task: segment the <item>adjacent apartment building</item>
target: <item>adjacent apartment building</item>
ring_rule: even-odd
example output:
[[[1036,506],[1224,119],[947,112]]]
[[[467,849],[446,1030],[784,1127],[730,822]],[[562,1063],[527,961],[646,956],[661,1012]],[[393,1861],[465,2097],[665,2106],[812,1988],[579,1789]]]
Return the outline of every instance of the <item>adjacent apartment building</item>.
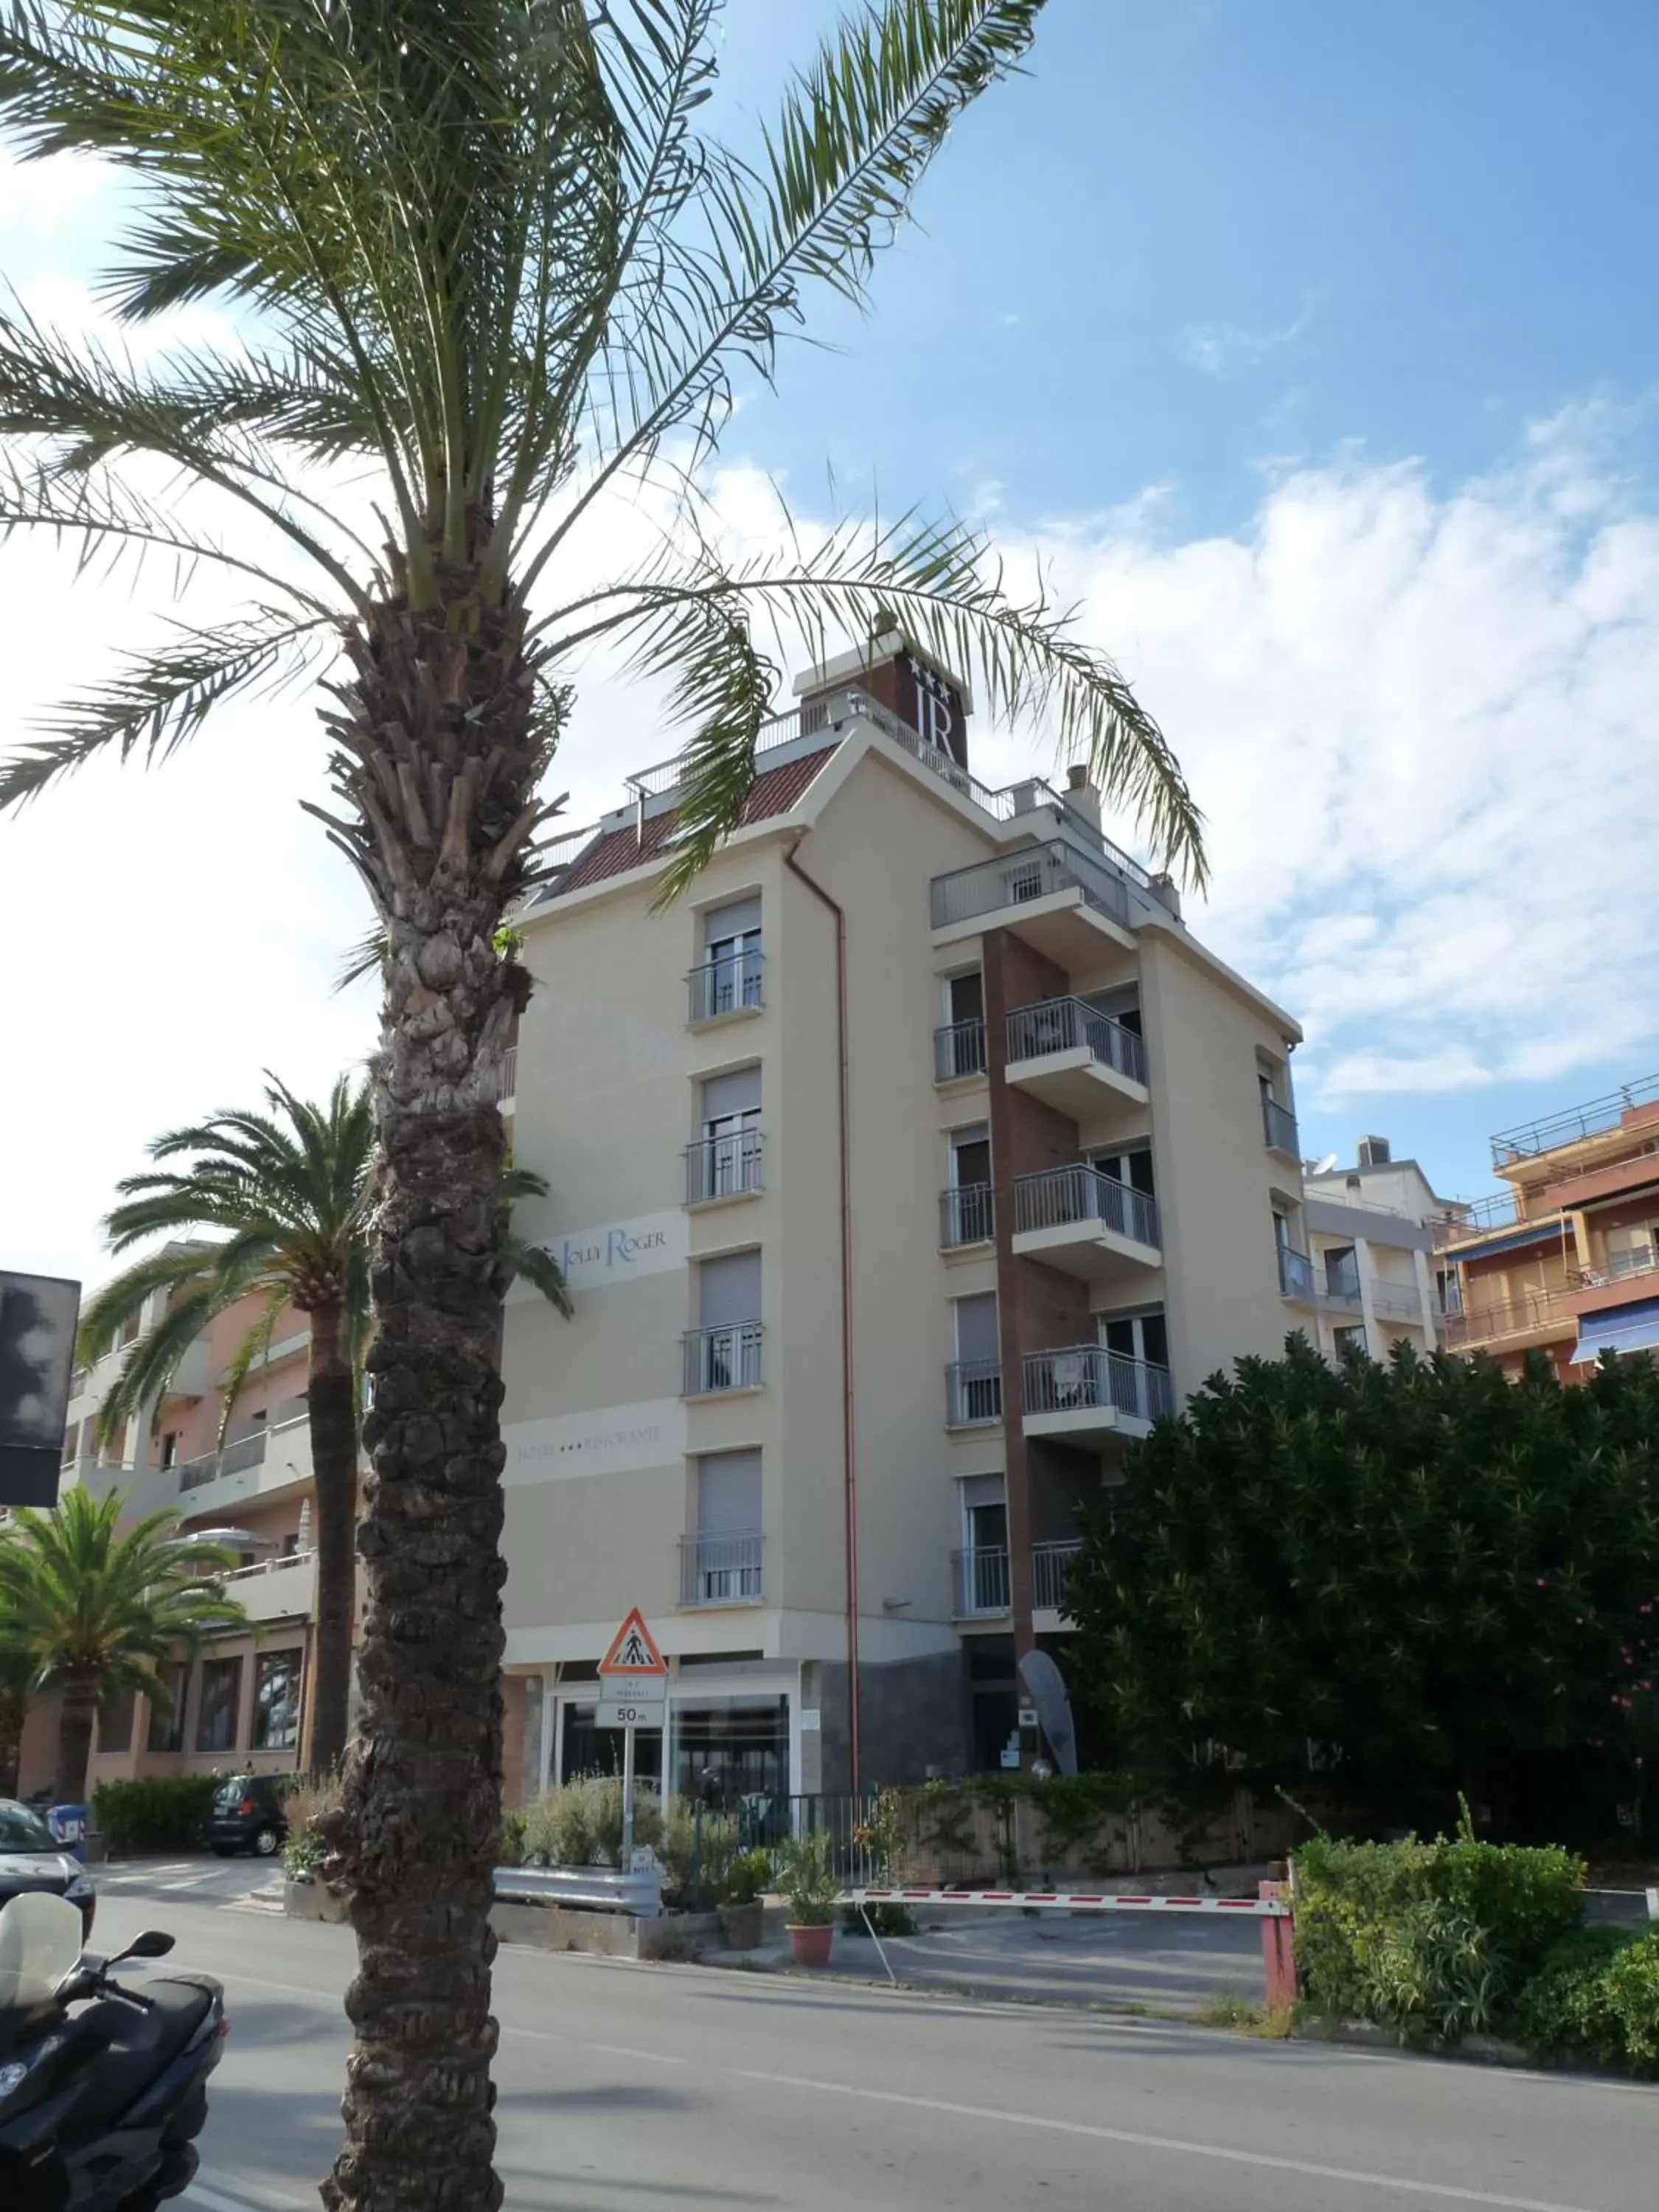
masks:
[[[1304,1174],[1305,1217],[1318,1305],[1318,1342],[1333,1358],[1356,1349],[1381,1362],[1402,1341],[1421,1354],[1434,1351],[1442,1340],[1445,1275],[1434,1261],[1437,1243],[1468,1220],[1468,1206],[1439,1198],[1415,1159],[1394,1159],[1387,1138],[1370,1134],[1360,1139],[1352,1166],[1321,1164]]]
[[[1541,1121],[1499,1133],[1492,1139],[1493,1170],[1510,1188],[1468,1209],[1468,1218],[1443,1230],[1436,1256],[1455,1310],[1443,1322],[1446,1341],[1455,1351],[1485,1351],[1516,1372],[1528,1350],[1543,1351],[1565,1381],[1581,1379],[1602,1352],[1659,1347],[1659,1076],[1652,1076]]]
[[[611,1759],[594,1728],[597,1664],[623,1613],[638,1604],[671,1665],[665,1731],[641,1741],[641,1766],[684,1788],[709,1768],[745,1795],[841,1790],[1018,1759],[1018,1655],[1066,1634],[1064,1577],[1083,1509],[1120,1480],[1127,1443],[1241,1354],[1273,1355],[1317,1314],[1290,1070],[1296,1022],[1193,936],[1170,882],[1145,872],[1106,838],[1085,775],[988,789],[969,767],[969,699],[957,677],[894,632],[798,681],[799,709],[766,729],[744,821],[689,896],[661,911],[653,903],[674,844],[678,762],[629,778],[627,803],[562,842],[560,872],[520,917],[535,992],[516,1038],[509,1101],[515,1157],[551,1185],[518,1219],[562,1260],[577,1307],[567,1323],[528,1293],[509,1293],[504,1331],[508,1789],[517,1794]]]

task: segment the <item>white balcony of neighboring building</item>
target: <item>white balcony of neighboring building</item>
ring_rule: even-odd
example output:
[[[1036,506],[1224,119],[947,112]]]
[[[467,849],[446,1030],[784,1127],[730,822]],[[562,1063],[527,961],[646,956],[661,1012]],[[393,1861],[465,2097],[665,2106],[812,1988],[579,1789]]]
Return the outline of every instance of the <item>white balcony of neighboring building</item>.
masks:
[[[1069,995],[1015,1009],[1007,1017],[1006,1079],[1072,1119],[1083,1121],[1115,1100],[1142,1105],[1148,1103],[1146,1049],[1141,1037],[1129,1027]]]
[[[1140,1437],[1148,1434],[1153,1422],[1174,1410],[1173,1389],[1169,1369],[1112,1352],[1099,1345],[1085,1345],[1027,1354],[1024,1361],[1024,1407],[1022,1426],[1027,1438],[1049,1437],[1082,1443],[1099,1443],[1114,1437]]]
[[[271,1499],[309,1486],[313,1475],[309,1416],[302,1414],[289,1421],[259,1429],[216,1451],[177,1464],[170,1472],[177,1483],[179,1509],[194,1520],[257,1498]]]
[[[1125,876],[1069,840],[1056,838],[1027,846],[931,879],[933,941],[937,948],[972,939],[992,928],[1006,928],[1062,967],[1071,968],[1099,953],[1103,943],[1131,949],[1129,891]]]
[[[228,1572],[222,1577],[228,1594],[241,1606],[252,1623],[261,1624],[282,1619],[310,1619],[315,1614],[317,1557],[314,1550],[272,1559]]]
[[[1041,1260],[1092,1283],[1162,1266],[1158,1206],[1154,1198],[1082,1162],[1018,1177],[1014,1182],[1015,1217],[1011,1246],[1015,1254]]]

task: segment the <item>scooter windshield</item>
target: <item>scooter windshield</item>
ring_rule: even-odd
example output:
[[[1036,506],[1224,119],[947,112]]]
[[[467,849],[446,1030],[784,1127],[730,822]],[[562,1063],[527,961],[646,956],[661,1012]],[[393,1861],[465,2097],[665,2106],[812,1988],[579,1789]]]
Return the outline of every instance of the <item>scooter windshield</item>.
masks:
[[[80,1910],[63,1898],[43,1891],[18,1894],[0,1910],[0,2012],[27,2010],[46,2002],[78,1962],[82,1944],[82,1923]]]

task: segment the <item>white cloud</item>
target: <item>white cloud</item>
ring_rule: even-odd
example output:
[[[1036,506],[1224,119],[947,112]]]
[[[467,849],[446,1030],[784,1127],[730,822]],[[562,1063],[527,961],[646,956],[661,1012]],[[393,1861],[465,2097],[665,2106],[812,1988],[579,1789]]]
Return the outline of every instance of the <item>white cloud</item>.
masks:
[[[1253,328],[1229,322],[1192,326],[1184,333],[1182,349],[1186,360],[1206,374],[1218,377],[1258,366],[1271,355],[1294,343],[1311,321],[1316,307],[1311,295],[1305,297],[1300,312],[1288,325]]]

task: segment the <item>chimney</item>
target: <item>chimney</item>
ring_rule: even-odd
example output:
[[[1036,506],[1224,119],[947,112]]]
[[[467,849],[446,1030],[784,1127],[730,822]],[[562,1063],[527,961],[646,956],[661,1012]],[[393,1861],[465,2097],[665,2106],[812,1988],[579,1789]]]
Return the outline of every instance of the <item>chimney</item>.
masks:
[[[1090,823],[1097,831],[1102,826],[1102,805],[1100,792],[1090,781],[1087,765],[1082,763],[1072,763],[1066,771],[1066,799],[1068,805]]]
[[[1357,1151],[1357,1164],[1361,1169],[1389,1164],[1391,1156],[1389,1139],[1377,1135],[1364,1135],[1358,1141]]]
[[[801,702],[803,730],[822,726],[825,718],[823,703],[831,695],[851,688],[862,690],[964,770],[968,765],[967,726],[973,702],[965,684],[888,617],[874,629],[866,644],[810,669],[795,678],[793,688]]]

